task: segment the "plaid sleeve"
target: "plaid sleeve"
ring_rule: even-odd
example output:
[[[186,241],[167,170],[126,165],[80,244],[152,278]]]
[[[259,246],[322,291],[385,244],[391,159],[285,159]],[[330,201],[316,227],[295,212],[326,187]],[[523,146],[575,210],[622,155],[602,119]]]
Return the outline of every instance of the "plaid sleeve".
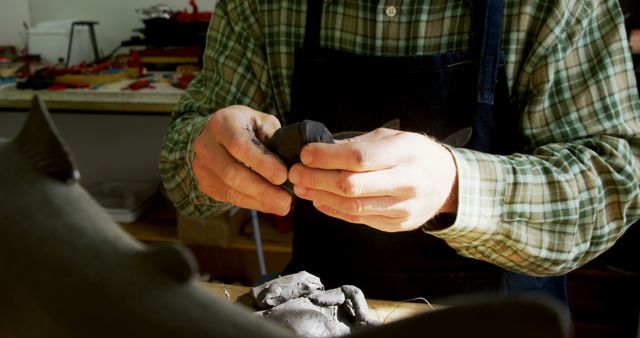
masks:
[[[159,165],[160,174],[166,194],[179,211],[183,214],[202,217],[220,213],[228,209],[229,205],[213,200],[199,190],[191,166],[194,155],[192,144],[195,138],[201,133],[211,114],[221,108],[236,104],[245,105],[261,111],[268,111],[274,109],[267,104],[269,91],[268,76],[264,54],[264,49],[261,45],[259,27],[254,8],[243,1],[228,1],[220,0],[216,6],[208,32],[205,51],[203,57],[203,70],[192,82],[174,110],[172,120],[162,146]]]
[[[524,66],[518,89],[526,102],[522,120],[522,130],[531,141],[529,150],[524,154],[497,156],[461,149],[452,149],[459,170],[459,207],[456,221],[452,226],[443,230],[428,232],[444,239],[462,255],[491,262],[514,271],[535,275],[562,274],[580,266],[608,249],[639,216],[639,184],[640,127],[638,94],[621,11],[616,0],[577,1],[572,9],[563,1],[558,1],[541,30]]]

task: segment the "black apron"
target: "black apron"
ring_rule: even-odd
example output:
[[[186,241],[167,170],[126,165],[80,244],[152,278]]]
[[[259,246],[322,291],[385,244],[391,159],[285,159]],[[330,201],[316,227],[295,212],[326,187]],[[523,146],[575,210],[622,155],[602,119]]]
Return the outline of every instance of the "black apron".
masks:
[[[286,123],[309,119],[323,122],[331,132],[348,131],[370,131],[397,117],[402,130],[427,133],[439,140],[465,127],[473,127],[472,138],[467,147],[489,153],[511,154],[524,143],[519,131],[519,113],[510,105],[501,50],[502,0],[471,0],[472,24],[469,50],[465,52],[409,57],[387,57],[360,55],[320,47],[320,31],[323,0],[311,0],[308,4],[304,46],[295,52],[291,110]],[[297,199],[294,209],[293,259],[283,273],[290,273],[305,270],[320,277],[327,289],[350,283],[360,287],[368,298],[401,300],[417,297],[433,298],[463,293],[544,291],[565,300],[565,278],[536,278],[510,273],[488,263],[459,256],[442,240],[418,230],[399,233],[382,232],[364,225],[348,223],[319,213],[308,201]]]

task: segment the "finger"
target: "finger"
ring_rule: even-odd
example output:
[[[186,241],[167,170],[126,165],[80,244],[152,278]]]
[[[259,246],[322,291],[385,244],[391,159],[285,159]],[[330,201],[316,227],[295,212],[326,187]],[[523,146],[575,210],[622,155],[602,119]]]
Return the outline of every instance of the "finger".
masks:
[[[352,223],[363,224],[382,231],[389,232],[394,232],[403,231],[401,219],[382,216],[377,215],[373,216],[363,216],[347,214],[320,203],[314,203],[314,207],[319,211],[329,216],[343,220]]]
[[[213,171],[226,185],[266,204],[274,204],[281,210],[288,209],[292,203],[292,199],[289,193],[282,188],[273,184],[255,172],[233,158],[223,149],[218,147],[214,159],[209,161],[209,165]]]
[[[291,205],[292,199],[291,195],[282,188],[269,182],[259,175],[246,167],[242,163],[235,162],[225,167],[222,171],[221,179],[230,187],[235,190],[241,191],[245,194],[265,203],[278,205],[277,206],[282,209],[288,208]]]
[[[255,115],[253,123],[256,134],[262,143],[266,144],[268,140],[281,126],[280,122],[274,115],[259,113],[256,117]]]
[[[378,128],[373,131],[356,136],[351,138],[345,139],[340,141],[344,143],[360,142],[369,141],[373,141],[393,136],[400,133],[400,131],[386,128]]]
[[[217,200],[232,203],[242,207],[249,208],[262,203],[261,211],[267,211],[278,214],[286,214],[291,204],[291,196],[283,189],[272,184],[262,177],[237,161],[223,148],[217,145],[202,150],[202,144],[196,146],[197,151],[192,164],[193,169],[199,186],[207,186],[207,194]],[[233,189],[260,202],[251,202],[251,204],[235,204],[240,202],[232,196],[226,194],[234,194]]]
[[[214,123],[214,128],[213,132],[218,134],[220,138],[222,146],[236,159],[248,166],[254,171],[274,184],[279,185],[285,183],[287,176],[287,168],[278,157],[271,152],[264,146],[263,141],[270,137],[279,126],[278,120],[273,116],[257,112],[245,107],[236,113],[242,116],[233,116],[233,114],[225,114],[218,118],[225,120],[219,123]]]
[[[355,136],[347,138],[335,138],[335,143],[345,143],[356,142],[371,141],[383,138],[393,136],[401,131],[385,128],[379,128],[370,132],[359,134]],[[340,132],[336,135],[340,136]]]
[[[324,169],[340,169],[363,172],[368,171],[386,169],[393,167],[400,163],[406,157],[405,153],[408,149],[398,142],[398,137],[392,136],[390,137],[368,141],[357,141],[335,144],[311,143],[302,148],[301,155],[301,162],[309,167]]]
[[[312,201],[332,208],[346,214],[360,216],[384,216],[392,218],[407,218],[408,214],[404,205],[403,201],[397,198],[386,196],[371,197],[351,198],[338,195],[324,191],[294,186],[294,193],[300,198]]]
[[[340,170],[329,170],[309,168],[300,164],[296,164],[290,169],[289,176],[289,180],[295,185],[302,187],[328,191],[342,196],[355,197],[378,196],[407,196],[411,197],[415,195],[415,186],[406,181],[406,176],[395,173],[395,168],[364,172],[356,172]]]
[[[225,183],[211,168],[200,163],[194,160],[193,169],[196,179],[198,187],[202,192],[215,200],[230,203],[243,208],[252,209],[267,213],[271,213],[284,216],[289,213],[291,202],[291,197],[282,188],[274,187],[276,189],[283,190],[277,194],[284,193],[288,198],[257,198],[242,191],[234,188]]]

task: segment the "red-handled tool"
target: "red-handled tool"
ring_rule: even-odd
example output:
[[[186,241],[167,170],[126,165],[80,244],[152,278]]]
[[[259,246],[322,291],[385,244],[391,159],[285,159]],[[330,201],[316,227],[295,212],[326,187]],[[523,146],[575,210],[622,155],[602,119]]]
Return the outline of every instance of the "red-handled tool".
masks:
[[[145,88],[156,88],[151,85],[151,81],[147,79],[141,79],[143,80],[138,80],[131,83],[127,86],[121,89],[124,90],[129,90],[136,91]]]

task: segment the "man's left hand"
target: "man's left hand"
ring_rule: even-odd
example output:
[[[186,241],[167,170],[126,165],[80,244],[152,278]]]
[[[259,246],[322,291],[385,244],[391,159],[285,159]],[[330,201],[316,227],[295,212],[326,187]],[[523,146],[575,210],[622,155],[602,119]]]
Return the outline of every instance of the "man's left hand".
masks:
[[[301,152],[301,163],[296,164],[289,170],[289,179],[294,185],[294,192],[300,198],[310,200],[318,210],[330,216],[354,223],[361,223],[386,232],[408,231],[416,229],[439,213],[455,213],[457,209],[457,174],[454,158],[447,148],[431,138],[420,134],[381,128],[358,137],[342,141],[335,144],[312,143],[305,146]]]

